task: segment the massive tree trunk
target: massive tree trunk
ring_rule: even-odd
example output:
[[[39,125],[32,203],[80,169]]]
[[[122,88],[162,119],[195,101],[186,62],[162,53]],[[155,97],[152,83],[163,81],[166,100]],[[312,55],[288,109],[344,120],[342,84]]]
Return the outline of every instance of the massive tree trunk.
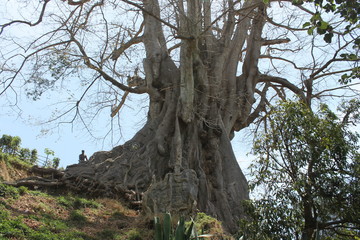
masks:
[[[169,55],[160,19],[160,10],[157,0],[144,1],[143,10],[145,26],[143,40],[147,55],[143,62],[146,76],[145,88],[150,97],[148,119],[145,125],[131,140],[109,152],[96,152],[88,162],[67,167],[64,177],[68,184],[78,189],[102,195],[112,195],[131,190],[142,196],[144,211],[150,213],[173,212],[177,214],[189,214],[197,210],[205,212],[221,220],[229,231],[236,232],[238,220],[244,216],[241,200],[248,199],[248,191],[247,182],[236,160],[230,141],[234,133],[250,123],[255,87],[258,80],[257,62],[260,54],[262,28],[264,23],[264,5],[261,0],[246,1],[241,11],[234,9],[234,4],[230,0],[221,38],[215,37],[212,28],[210,6],[210,1],[188,1],[185,7],[182,1],[178,1],[177,8],[179,12],[178,20],[177,37],[181,39],[180,62],[178,66]],[[238,61],[246,43],[246,55],[244,59],[241,76],[237,76]]]

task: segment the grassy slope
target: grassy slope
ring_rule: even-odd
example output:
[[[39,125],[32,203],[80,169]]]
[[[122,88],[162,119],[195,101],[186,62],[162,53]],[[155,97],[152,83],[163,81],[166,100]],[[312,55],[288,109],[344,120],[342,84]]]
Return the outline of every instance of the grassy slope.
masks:
[[[129,209],[118,200],[105,198],[95,199],[91,199],[70,193],[65,189],[51,189],[51,191],[30,190],[25,187],[18,188],[6,185],[1,182],[5,180],[14,180],[28,176],[27,171],[31,166],[25,163],[23,164],[21,160],[12,158],[5,161],[4,159],[0,160],[0,201],[0,240],[6,239],[33,240],[105,240],[109,239],[146,240],[154,239],[154,230],[152,225],[149,220],[145,220],[143,216],[137,211]],[[199,234],[204,233],[213,235],[210,239],[233,239],[224,234],[220,224],[217,220],[199,212],[196,218],[196,227]]]
[[[23,187],[15,188],[0,184],[0,239],[37,239],[41,240],[52,239],[62,239],[66,240],[83,239],[152,239],[153,231],[149,228],[145,222],[141,222],[136,211],[127,209],[118,201],[111,199],[98,199],[94,200],[83,198],[69,194],[64,196],[60,195],[48,194],[38,191],[30,191]]]

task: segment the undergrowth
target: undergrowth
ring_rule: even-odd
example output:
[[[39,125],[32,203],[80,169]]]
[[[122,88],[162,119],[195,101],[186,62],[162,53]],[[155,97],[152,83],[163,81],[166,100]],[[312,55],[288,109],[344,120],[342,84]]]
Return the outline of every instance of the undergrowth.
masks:
[[[59,196],[40,191],[33,191],[23,187],[17,188],[0,183],[0,240],[7,239],[30,240],[97,240],[116,239],[120,240],[131,239],[135,240],[148,239],[152,239],[152,230],[144,226],[137,225],[131,226],[130,222],[134,222],[137,216],[136,212],[126,208],[117,201],[109,199],[90,199],[74,195]]]

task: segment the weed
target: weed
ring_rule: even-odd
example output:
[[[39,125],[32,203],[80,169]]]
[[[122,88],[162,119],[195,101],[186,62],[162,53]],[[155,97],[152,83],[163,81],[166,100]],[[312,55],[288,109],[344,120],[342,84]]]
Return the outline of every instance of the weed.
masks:
[[[18,189],[18,191],[21,196],[25,195],[28,191],[28,188],[24,186],[20,186]]]
[[[41,191],[34,190],[36,191],[29,191],[29,194],[33,196],[48,197],[50,196],[46,193]]]
[[[98,208],[102,205],[93,200],[90,200],[82,198],[77,197],[76,199],[75,197],[74,203],[74,207],[75,209],[86,208],[86,207],[91,208]]]
[[[127,237],[128,240],[142,240],[141,233],[140,234],[139,230],[136,229],[132,229],[130,230],[126,233]]]
[[[11,239],[25,239],[26,234],[31,230],[28,226],[23,223],[21,217],[17,217],[19,218],[4,220],[0,222],[0,238]]]
[[[111,240],[116,239],[117,236],[117,232],[113,230],[109,229],[105,229],[102,231],[97,233],[98,238],[104,240]]]
[[[84,216],[79,210],[75,210],[70,212],[69,220],[73,222],[75,222],[79,224],[83,224],[87,222],[87,220],[86,216]]]
[[[207,233],[214,234],[218,234],[223,233],[223,228],[222,230],[221,224],[218,220],[205,214],[206,213],[199,212],[197,214],[195,223],[196,229],[200,230],[201,234],[209,234]]]
[[[86,208],[86,207],[91,208],[100,208],[102,205],[93,200],[89,200],[84,198],[68,196],[64,197],[62,196],[58,198],[58,203],[66,207],[75,209]]]
[[[19,198],[20,194],[19,195],[19,190],[15,187],[0,183],[0,197],[7,198],[11,198],[15,199]]]

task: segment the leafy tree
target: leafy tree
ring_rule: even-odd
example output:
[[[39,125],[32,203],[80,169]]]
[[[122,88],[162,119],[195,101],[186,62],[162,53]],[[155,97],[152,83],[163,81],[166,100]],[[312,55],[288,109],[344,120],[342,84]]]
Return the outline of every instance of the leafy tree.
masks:
[[[21,138],[19,136],[15,136],[11,138],[10,146],[11,150],[11,152],[14,156],[17,153],[20,148],[21,142]]]
[[[313,2],[315,6],[316,11],[311,18],[309,22],[304,23],[303,27],[308,28],[308,33],[313,35],[315,28],[318,35],[323,35],[324,42],[331,43],[336,34],[335,33],[338,24],[342,25],[342,37],[353,40],[347,43],[352,45],[352,49],[338,49],[341,51],[337,57],[331,61],[336,61],[343,59],[354,61],[354,64],[351,72],[345,73],[340,77],[340,82],[348,84],[355,79],[359,79],[360,75],[360,69],[358,64],[359,60],[360,38],[358,34],[353,34],[354,30],[359,30],[360,12],[360,1],[324,0],[307,0],[306,2]],[[323,17],[330,19],[329,18],[329,12],[332,19],[335,17],[341,21],[332,24]],[[295,0],[294,3],[302,6],[305,2],[301,0]]]
[[[56,169],[58,168],[60,162],[60,158],[56,157],[55,158],[54,156],[53,161],[52,167]]]
[[[11,151],[11,144],[12,136],[8,135],[6,135],[4,134],[0,140],[0,142],[1,148],[4,153],[10,153]]]
[[[31,152],[30,162],[31,164],[35,164],[38,160],[38,153],[36,149],[33,149]]]
[[[251,168],[253,178],[252,187],[258,190],[259,199],[249,204],[248,209],[253,222],[243,222],[244,235],[251,239],[327,239],[328,237],[342,239],[353,239],[360,236],[360,174],[359,170],[360,156],[358,141],[359,136],[349,130],[350,119],[357,120],[360,100],[355,100],[345,105],[344,119],[340,120],[326,105],[321,105],[318,112],[314,112],[307,106],[300,102],[283,102],[271,111],[271,123],[267,131],[257,136],[257,140],[254,146],[254,153],[257,157]]]
[[[30,162],[31,156],[31,152],[29,148],[21,148],[20,151],[19,156],[21,160],[28,162]]]
[[[3,152],[6,153],[8,153],[14,155],[19,151],[20,146],[21,142],[21,138],[17,136],[12,137],[14,136],[6,135],[4,134],[0,140],[0,144]]]
[[[10,14],[0,23],[1,95],[5,104],[12,106],[18,102],[20,92],[26,92],[31,99],[39,100],[44,94],[60,100],[52,120],[70,123],[84,128],[94,135],[93,128],[105,129],[107,125],[112,133],[107,135],[119,139],[120,116],[119,111],[130,96],[146,95],[148,112],[146,123],[132,139],[108,152],[99,152],[93,156],[92,161],[67,169],[68,183],[83,186],[85,191],[108,195],[131,190],[144,193],[143,208],[150,212],[170,212],[187,214],[198,209],[218,218],[232,231],[236,229],[238,220],[244,216],[240,201],[248,198],[247,182],[236,160],[230,141],[236,132],[264,119],[269,105],[276,99],[297,95],[310,106],[312,100],[334,94],[336,87],[331,84],[345,74],[351,74],[357,58],[339,56],[351,50],[357,35],[356,28],[345,29],[346,18],[332,18],[333,12],[329,12],[329,20],[321,14],[320,29],[325,27],[324,22],[333,27],[331,44],[317,44],[317,35],[309,36],[303,25],[313,17],[315,22],[319,22],[313,3],[296,4],[299,1],[227,0],[223,1],[201,0],[143,0],[117,0],[17,1],[1,1],[0,9],[9,9]],[[25,34],[31,29],[31,34]]]
[[[44,167],[48,167],[52,166],[52,163],[50,161],[49,156],[54,156],[55,152],[54,151],[49,149],[50,148],[45,148],[44,151],[45,155],[46,153],[46,158],[44,163]]]

